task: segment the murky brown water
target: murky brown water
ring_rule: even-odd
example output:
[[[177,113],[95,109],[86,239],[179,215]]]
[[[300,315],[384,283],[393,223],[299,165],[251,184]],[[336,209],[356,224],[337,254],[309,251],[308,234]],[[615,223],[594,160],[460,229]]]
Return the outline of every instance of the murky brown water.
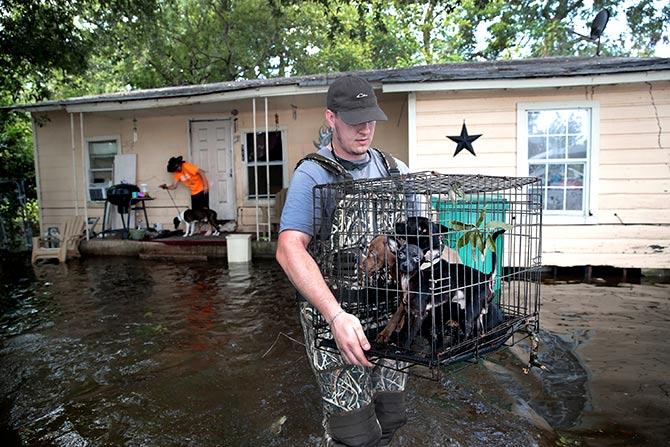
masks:
[[[0,444],[40,446],[289,446],[318,445],[321,433],[319,397],[302,346],[287,337],[302,341],[292,290],[276,263],[269,261],[248,265],[163,263],[120,258],[92,258],[62,266],[48,264],[35,270],[21,262],[3,266],[0,306]],[[552,334],[545,332],[543,360],[553,365],[551,373],[521,374],[522,359],[526,359],[523,347],[489,356],[487,361],[446,375],[439,383],[413,378],[409,386],[409,424],[399,433],[398,446],[582,446],[580,438],[541,429],[546,423],[564,433],[579,422],[581,413],[589,407],[588,376],[566,342]],[[285,415],[286,421],[278,431],[276,422]]]

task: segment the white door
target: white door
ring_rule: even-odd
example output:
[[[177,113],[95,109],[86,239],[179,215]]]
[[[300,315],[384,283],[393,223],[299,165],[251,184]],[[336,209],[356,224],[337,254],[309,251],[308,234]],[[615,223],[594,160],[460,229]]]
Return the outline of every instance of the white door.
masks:
[[[210,208],[216,211],[219,220],[234,220],[236,216],[234,179],[233,174],[232,139],[231,120],[190,121],[191,154],[193,162],[205,171],[210,184],[209,201]]]

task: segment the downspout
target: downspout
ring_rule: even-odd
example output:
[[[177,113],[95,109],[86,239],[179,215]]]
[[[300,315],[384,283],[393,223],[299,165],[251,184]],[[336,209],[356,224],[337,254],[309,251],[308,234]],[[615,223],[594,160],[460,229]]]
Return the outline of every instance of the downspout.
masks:
[[[256,240],[259,240],[260,233],[259,232],[259,202],[258,179],[258,168],[257,145],[257,140],[256,117],[256,100],[255,96],[252,100],[253,126],[253,134],[254,156],[254,163],[255,197],[255,205],[256,227]]]
[[[416,93],[411,91],[408,95],[408,100],[407,104],[408,110],[408,165],[410,172],[416,171],[418,163],[417,148],[416,116]]]
[[[271,225],[270,202],[270,186],[269,143],[268,115],[268,101],[267,97],[264,98],[265,106],[265,139],[266,171],[266,197],[267,205],[268,227],[268,236],[267,241],[269,242],[271,239]]]
[[[75,212],[77,216],[79,215],[78,202],[77,174],[76,173],[76,150],[75,145],[74,126],[74,122],[73,113],[70,113],[71,141],[72,152],[73,174],[73,192],[75,208]]]
[[[41,183],[40,179],[39,156],[39,149],[37,128],[34,117],[31,112],[31,120],[33,140],[33,151],[35,172],[36,190],[38,203],[39,223],[40,233],[40,237],[44,234],[43,209],[43,205],[41,195]]]
[[[83,111],[79,113],[80,119],[81,147],[82,155],[82,165],[83,175],[82,177],[84,189],[84,215],[85,219],[86,239],[89,240],[90,238],[89,231],[88,218],[87,195],[87,184],[86,165],[85,158],[86,152],[84,146],[85,143],[84,136]]]

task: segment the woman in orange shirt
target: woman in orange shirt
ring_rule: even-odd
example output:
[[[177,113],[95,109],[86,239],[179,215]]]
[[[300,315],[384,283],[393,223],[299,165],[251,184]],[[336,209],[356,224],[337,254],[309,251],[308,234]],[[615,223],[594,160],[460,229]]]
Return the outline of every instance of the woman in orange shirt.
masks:
[[[209,197],[208,199],[209,187],[208,180],[204,171],[194,164],[184,161],[182,156],[170,158],[167,165],[167,172],[173,173],[174,181],[171,185],[163,184],[158,187],[164,189],[173,190],[177,188],[180,181],[191,190],[191,209],[200,209],[209,208]]]

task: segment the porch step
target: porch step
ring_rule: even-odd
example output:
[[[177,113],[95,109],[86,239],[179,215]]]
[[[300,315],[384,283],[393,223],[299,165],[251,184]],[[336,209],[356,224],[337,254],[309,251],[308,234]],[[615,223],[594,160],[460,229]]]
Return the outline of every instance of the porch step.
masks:
[[[139,256],[140,259],[150,260],[171,261],[175,261],[190,262],[195,261],[206,262],[208,259],[207,255],[188,254],[162,253],[140,253]]]
[[[82,255],[95,256],[126,256],[139,257],[143,259],[172,259],[200,261],[209,259],[227,259],[227,248],[223,239],[210,238],[209,241],[205,240],[193,241],[189,243],[182,243],[168,244],[155,241],[142,241],[103,239],[94,239],[82,241],[79,248]],[[276,248],[276,241],[252,241],[252,258],[274,259]]]

